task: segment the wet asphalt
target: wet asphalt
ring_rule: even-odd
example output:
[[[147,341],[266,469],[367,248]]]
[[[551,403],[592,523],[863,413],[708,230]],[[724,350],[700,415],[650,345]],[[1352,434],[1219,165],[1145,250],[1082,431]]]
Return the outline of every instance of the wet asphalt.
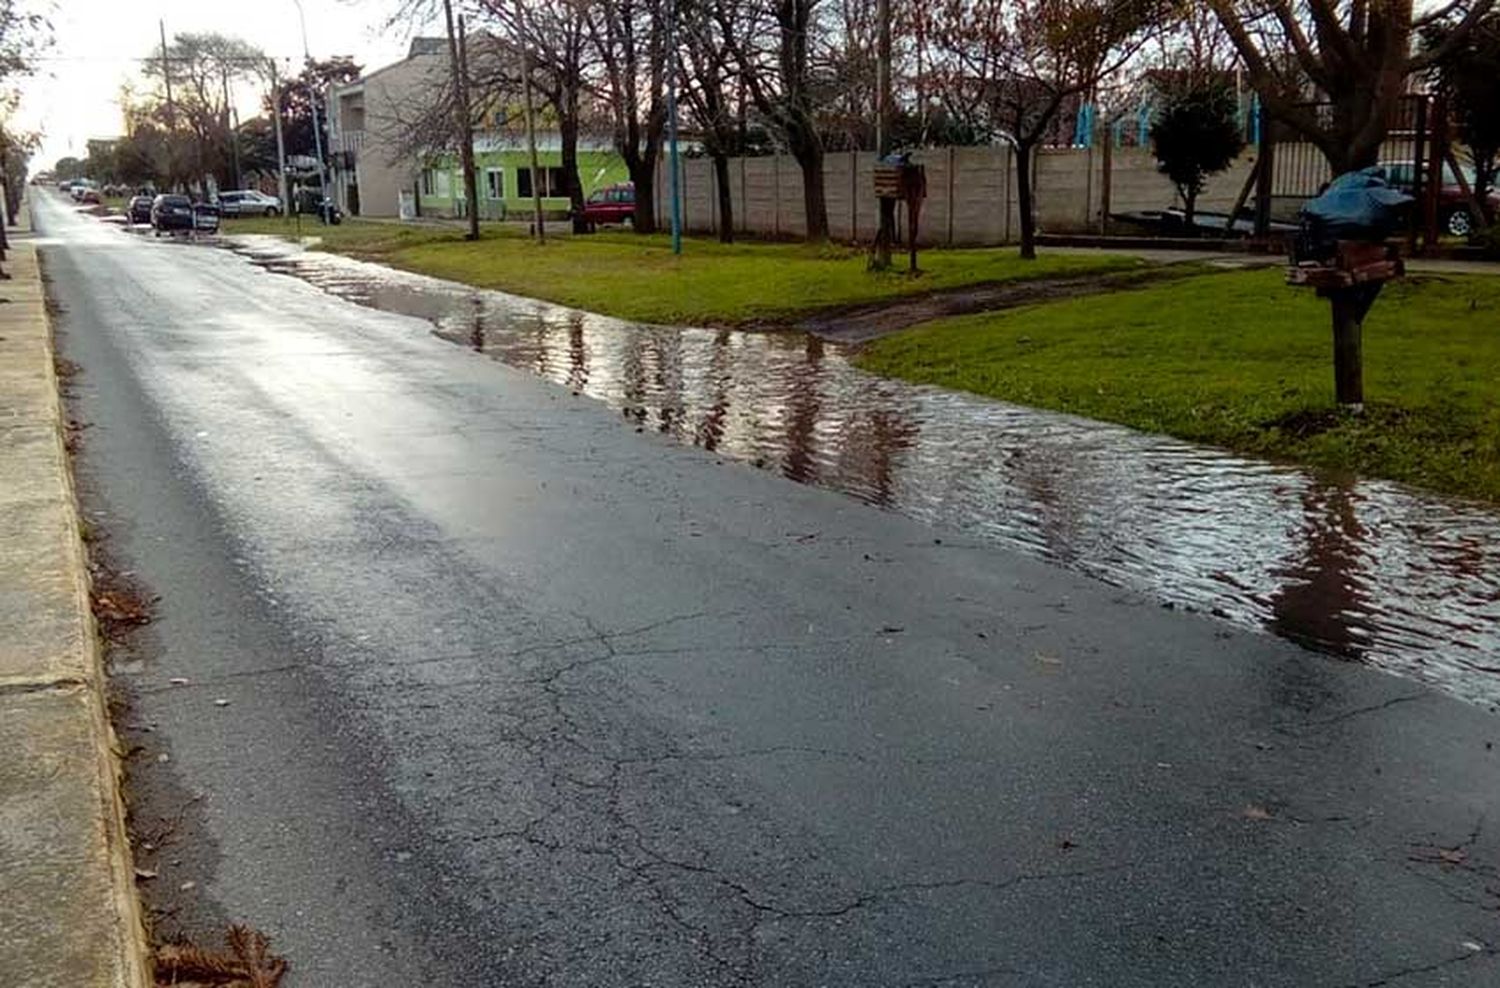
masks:
[[[263,928],[293,963],[287,986],[1103,985],[1482,985],[1500,982],[1500,811],[1493,713],[1412,682],[1154,602],[1016,553],[678,444],[557,385],[443,342],[424,321],[363,309],[223,251],[126,235],[44,198],[36,208],[62,352],[80,365],[71,411],[88,424],[77,469],[86,507],[112,561],[159,596],[155,621],[117,667],[135,810],[160,930],[208,939],[229,920]]]

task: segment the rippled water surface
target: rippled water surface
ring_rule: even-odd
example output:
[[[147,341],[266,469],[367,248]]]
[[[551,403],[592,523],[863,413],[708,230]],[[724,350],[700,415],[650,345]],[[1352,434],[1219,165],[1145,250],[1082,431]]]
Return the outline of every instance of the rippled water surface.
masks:
[[[1391,483],[1321,475],[1100,423],[869,375],[852,366],[841,348],[801,334],[761,334],[638,325],[259,240],[238,244],[260,264],[303,279],[352,302],[430,320],[445,338],[603,401],[648,427],[717,452],[1035,555],[1104,580],[1420,679],[1481,704],[1500,705],[1500,512],[1490,506],[1441,498]]]

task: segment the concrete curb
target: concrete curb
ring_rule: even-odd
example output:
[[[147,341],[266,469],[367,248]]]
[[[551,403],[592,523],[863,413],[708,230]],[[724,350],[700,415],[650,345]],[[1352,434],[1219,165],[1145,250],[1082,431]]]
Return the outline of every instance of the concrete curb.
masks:
[[[108,715],[102,657],[91,609],[88,570],[66,451],[51,332],[35,246],[23,240],[14,244],[3,267],[13,278],[0,287],[0,431],[0,751],[0,928],[0,984],[25,988],[146,988],[151,984],[149,950],[136,891],[120,785],[122,769]]]

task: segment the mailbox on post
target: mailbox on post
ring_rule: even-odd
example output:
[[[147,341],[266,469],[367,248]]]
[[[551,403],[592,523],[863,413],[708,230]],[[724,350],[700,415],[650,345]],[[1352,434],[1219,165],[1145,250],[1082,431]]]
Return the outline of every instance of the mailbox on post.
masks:
[[[917,234],[922,203],[926,196],[925,167],[911,162],[908,154],[891,154],[877,162],[874,174],[874,191],[878,199],[905,202],[908,219],[907,227],[910,273],[917,273]]]
[[[1323,193],[1303,207],[1301,230],[1294,244],[1292,262],[1287,272],[1287,283],[1316,288],[1318,296],[1330,300],[1332,312],[1336,398],[1338,404],[1355,413],[1363,409],[1362,366],[1362,323],[1384,284],[1404,274],[1404,263],[1385,239],[1399,226],[1413,199],[1387,185],[1383,169],[1373,168],[1341,175]]]

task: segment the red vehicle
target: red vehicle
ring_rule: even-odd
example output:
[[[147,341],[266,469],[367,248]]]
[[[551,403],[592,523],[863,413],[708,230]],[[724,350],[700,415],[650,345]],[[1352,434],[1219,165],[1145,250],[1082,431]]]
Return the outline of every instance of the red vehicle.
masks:
[[[1438,222],[1440,231],[1453,236],[1466,237],[1474,232],[1474,224],[1469,207],[1469,201],[1450,165],[1445,165],[1443,180],[1438,197]],[[1413,194],[1414,163],[1410,160],[1381,162],[1381,167],[1385,169],[1391,185],[1409,194]],[[1500,213],[1500,192],[1496,191],[1494,180],[1497,176],[1492,177],[1487,198],[1492,210]],[[1462,165],[1464,180],[1472,191],[1476,179],[1475,171],[1470,165]]]
[[[597,190],[589,196],[582,210],[582,217],[591,230],[598,224],[633,223],[635,204],[635,192],[633,183],[626,182],[608,186]]]

